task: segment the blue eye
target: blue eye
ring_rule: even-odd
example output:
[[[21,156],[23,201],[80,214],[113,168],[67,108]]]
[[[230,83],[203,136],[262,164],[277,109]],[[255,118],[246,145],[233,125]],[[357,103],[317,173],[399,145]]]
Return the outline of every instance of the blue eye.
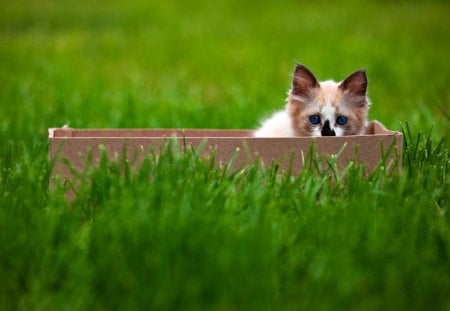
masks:
[[[343,116],[338,116],[336,120],[336,122],[338,125],[342,125],[341,126],[346,124],[348,120],[347,117]]]
[[[311,115],[309,118],[310,123],[315,125],[320,123],[321,122],[320,117],[319,115]]]

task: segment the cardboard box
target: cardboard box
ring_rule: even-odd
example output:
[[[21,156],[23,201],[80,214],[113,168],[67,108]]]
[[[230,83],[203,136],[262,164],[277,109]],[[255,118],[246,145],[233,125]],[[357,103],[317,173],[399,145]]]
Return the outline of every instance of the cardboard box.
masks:
[[[381,123],[374,121],[369,124],[365,135],[337,137],[306,137],[284,138],[258,138],[252,137],[253,130],[167,129],[102,129],[86,130],[66,128],[55,128],[49,129],[49,159],[54,162],[52,177],[59,175],[63,181],[72,178],[68,162],[81,173],[84,169],[89,154],[91,154],[94,165],[98,160],[101,148],[105,150],[109,158],[120,156],[125,152],[130,164],[135,167],[140,164],[151,148],[156,152],[172,138],[178,140],[180,147],[191,146],[196,147],[206,140],[206,145],[202,152],[204,156],[209,155],[212,149],[216,150],[216,164],[227,164],[238,149],[239,151],[232,167],[237,168],[259,159],[267,166],[274,162],[279,162],[281,169],[288,169],[292,158],[292,173],[297,174],[302,168],[302,162],[313,144],[318,155],[328,158],[341,152],[337,161],[339,167],[344,167],[351,161],[361,163],[370,171],[374,170],[382,158],[382,154],[390,150],[388,162],[395,161],[397,170],[401,168],[401,158],[403,135],[399,132],[387,130]]]

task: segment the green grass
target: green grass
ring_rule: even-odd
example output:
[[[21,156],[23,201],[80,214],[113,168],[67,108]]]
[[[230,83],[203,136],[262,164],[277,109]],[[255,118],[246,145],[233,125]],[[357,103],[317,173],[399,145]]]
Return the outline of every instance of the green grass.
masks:
[[[444,1],[408,2],[354,1],[318,2],[277,1],[269,4],[237,1],[109,1],[3,1],[0,8],[0,309],[208,309],[280,310],[315,309],[387,309],[448,310],[450,286],[449,167],[449,99],[450,5]],[[342,176],[309,168],[293,178],[272,167],[264,169],[256,165],[237,172],[228,172],[190,154],[165,153],[156,160],[150,156],[137,174],[120,174],[120,164],[106,163],[80,177],[85,181],[72,205],[64,201],[64,185],[49,193],[48,180],[51,168],[47,159],[47,128],[66,124],[79,128],[138,127],[254,128],[260,119],[282,106],[295,60],[305,64],[321,79],[340,79],[363,66],[367,69],[372,107],[369,115],[393,129],[405,131],[402,174],[388,174],[381,168],[367,176],[357,167],[352,167]]]

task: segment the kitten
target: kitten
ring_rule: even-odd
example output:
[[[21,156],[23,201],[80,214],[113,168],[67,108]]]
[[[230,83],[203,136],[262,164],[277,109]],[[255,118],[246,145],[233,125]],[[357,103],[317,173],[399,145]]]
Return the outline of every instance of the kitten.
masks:
[[[363,134],[367,125],[367,116],[370,103],[366,93],[368,83],[365,70],[360,70],[352,74],[339,83],[329,80],[320,83],[309,70],[302,65],[297,65],[294,72],[292,86],[288,94],[286,109],[275,113],[273,116],[263,122],[260,128],[255,131],[254,137],[284,137],[307,136],[332,136],[359,135]]]

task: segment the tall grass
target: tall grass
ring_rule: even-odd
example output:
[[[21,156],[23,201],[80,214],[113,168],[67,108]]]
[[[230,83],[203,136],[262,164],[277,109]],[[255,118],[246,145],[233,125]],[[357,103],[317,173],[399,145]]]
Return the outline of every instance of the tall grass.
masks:
[[[449,178],[448,120],[449,40],[448,3],[435,1],[387,2],[366,1],[245,3],[236,1],[194,2],[155,1],[111,2],[30,1],[0,2],[0,309],[273,309],[448,309],[450,285]],[[275,165],[266,168],[256,165],[235,171],[218,167],[193,152],[181,153],[166,152],[157,158],[150,154],[138,172],[128,171],[125,161],[111,162],[105,158],[98,167],[78,176],[81,184],[71,204],[64,199],[70,184],[62,184],[50,191],[47,186],[52,164],[48,162],[47,128],[64,124],[82,128],[143,127],[253,128],[263,116],[282,106],[294,61],[305,63],[322,79],[339,79],[362,66],[368,69],[372,117],[404,133],[403,168],[399,174],[389,172],[383,165],[370,175],[354,164],[343,171],[317,170],[314,158],[297,177],[283,172]]]
[[[45,183],[33,184],[38,178],[31,173],[43,169],[42,180],[48,178],[48,163],[42,155],[34,162],[23,160],[24,168],[6,172],[4,180],[21,187],[2,196],[2,257],[2,302],[5,309],[18,303],[21,308],[122,308],[154,307],[158,309],[239,308],[249,309],[344,308],[423,308],[445,309],[448,303],[449,260],[448,175],[449,162],[448,149],[442,143],[434,146],[430,137],[413,138],[406,132],[403,174],[389,174],[381,167],[368,176],[358,166],[351,166],[342,178],[308,165],[297,177],[284,174],[274,166],[266,169],[254,165],[234,172],[213,165],[212,160],[204,160],[192,153],[167,152],[158,157],[150,155],[136,174],[124,174],[125,161],[110,162],[104,157],[98,168],[87,171],[75,200],[69,204],[64,199],[64,185],[49,194]]]

